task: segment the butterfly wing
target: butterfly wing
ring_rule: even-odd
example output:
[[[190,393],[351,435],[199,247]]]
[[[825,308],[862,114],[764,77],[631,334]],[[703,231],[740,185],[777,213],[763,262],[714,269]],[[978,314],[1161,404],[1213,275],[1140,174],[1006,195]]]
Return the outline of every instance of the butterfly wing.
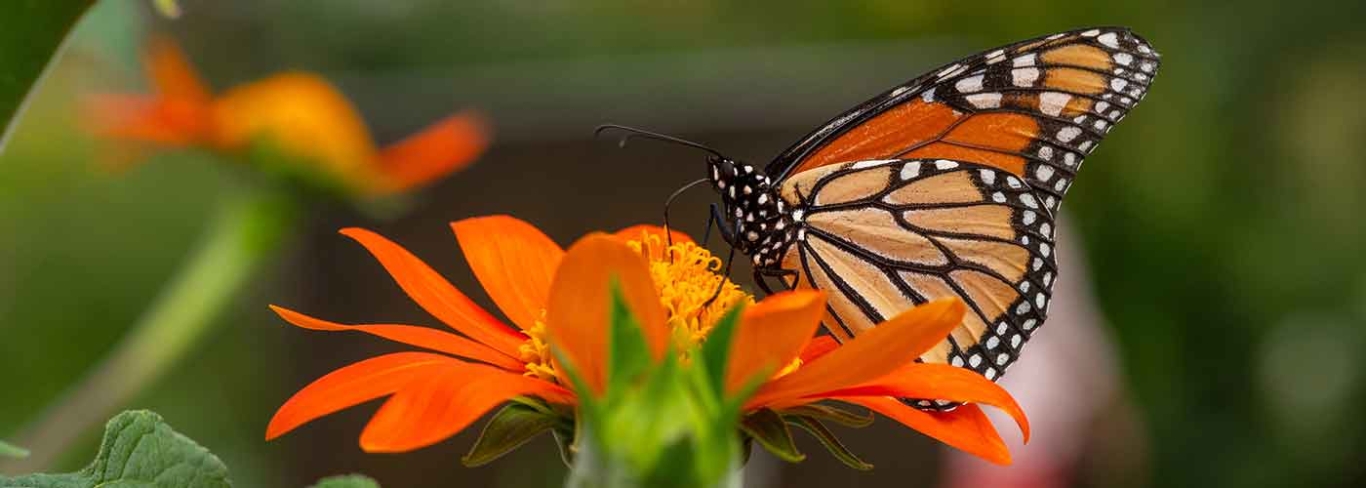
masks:
[[[827,290],[829,298],[826,328],[837,340],[846,340],[917,304],[945,297],[961,298],[970,308],[962,324],[920,360],[970,368],[994,381],[1018,358],[1020,350],[1045,319],[1056,272],[1053,250],[1054,223],[1037,196],[1020,178],[1000,168],[966,161],[915,159],[845,163],[805,171],[784,182],[780,196],[802,211],[800,237],[784,257],[783,267],[796,272],[787,285]]]
[[[1083,159],[1144,95],[1159,65],[1158,55],[1144,39],[1123,28],[1089,28],[1032,39],[973,55],[898,86],[833,119],[789,148],[768,165],[765,171],[779,181],[822,166],[860,160],[913,158],[958,160],[992,166],[1026,180],[1049,210],[1055,212]]]

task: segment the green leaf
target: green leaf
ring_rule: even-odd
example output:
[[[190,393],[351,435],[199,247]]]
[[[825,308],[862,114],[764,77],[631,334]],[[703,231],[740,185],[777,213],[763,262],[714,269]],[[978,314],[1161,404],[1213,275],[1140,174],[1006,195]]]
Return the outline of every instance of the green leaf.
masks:
[[[729,361],[729,356],[735,332],[744,306],[740,304],[730,309],[713,327],[701,347],[702,362],[710,379],[710,386],[715,389],[715,398],[724,398],[726,369]]]
[[[830,405],[814,404],[807,404],[782,410],[778,413],[785,416],[792,415],[799,415],[832,422],[849,427],[861,428],[870,425],[875,419],[871,412],[862,414]]]
[[[461,460],[464,465],[471,467],[484,465],[514,450],[539,435],[561,424],[561,419],[518,403],[514,403],[506,406],[497,412],[486,425],[471,450]]]
[[[176,432],[157,414],[145,410],[120,413],[108,422],[99,452],[92,463],[78,472],[62,474],[36,474],[12,478],[0,477],[0,488],[226,488],[231,487],[226,466],[214,455],[188,438]]]
[[[761,409],[742,419],[740,424],[741,430],[771,453],[783,460],[790,462],[799,462],[805,459],[805,455],[798,450],[786,422],[775,412],[769,409]]]
[[[22,448],[0,441],[0,457],[17,458],[23,458],[28,456],[29,452]]]
[[[0,151],[4,147],[13,126],[13,120],[21,111],[28,96],[62,46],[64,40],[78,20],[91,5],[94,0],[45,0],[37,1],[8,2],[0,21],[0,74],[0,124]]]
[[[818,439],[829,452],[846,465],[857,470],[866,471],[873,469],[873,465],[864,461],[854,454],[823,424],[814,418],[797,415],[784,417],[788,422],[799,427]]]
[[[641,327],[631,311],[622,293],[619,282],[613,278],[611,285],[612,298],[610,320],[609,351],[607,365],[608,382],[607,389],[609,396],[637,380],[652,364],[651,352]]]

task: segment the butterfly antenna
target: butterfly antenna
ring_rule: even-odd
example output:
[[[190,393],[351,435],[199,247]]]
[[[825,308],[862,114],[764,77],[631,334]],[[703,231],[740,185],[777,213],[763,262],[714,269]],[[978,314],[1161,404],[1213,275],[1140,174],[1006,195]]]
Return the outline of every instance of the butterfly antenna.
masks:
[[[597,127],[594,132],[595,136],[599,136],[603,133],[610,130],[619,130],[628,133],[619,140],[619,147],[625,147],[631,138],[636,137],[641,137],[676,144],[682,145],[705,151],[720,158],[726,158],[720,152],[714,149],[696,142],[690,141],[676,137],[631,127],[613,124],[605,124]]]
[[[681,194],[698,185],[708,182],[708,179],[704,178],[687,183],[675,191],[669,196],[664,205],[664,226],[666,241],[670,248],[673,244],[669,213],[672,204]],[[673,261],[673,257],[671,252],[669,257],[671,264]]]

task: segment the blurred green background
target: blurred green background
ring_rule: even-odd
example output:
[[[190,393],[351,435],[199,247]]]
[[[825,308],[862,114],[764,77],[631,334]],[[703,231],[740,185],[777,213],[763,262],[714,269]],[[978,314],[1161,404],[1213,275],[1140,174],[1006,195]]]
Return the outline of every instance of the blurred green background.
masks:
[[[679,185],[704,174],[699,156],[676,148],[640,144],[623,150],[590,136],[593,126],[607,121],[642,126],[706,142],[742,159],[762,162],[835,113],[939,64],[1008,42],[1088,25],[1129,25],[1164,53],[1163,68],[1146,100],[1093,155],[1064,212],[1078,230],[1069,245],[1086,255],[1098,305],[1114,338],[1125,387],[1144,443],[1106,443],[1101,429],[1087,445],[1135,461],[1122,473],[1084,456],[1073,481],[1080,486],[1361,486],[1366,483],[1366,424],[1360,416],[1366,392],[1366,144],[1366,3],[1350,0],[1286,2],[1058,1],[681,2],[184,1],[180,20],[160,18],[141,0],[107,0],[92,11],[19,125],[0,163],[0,385],[0,439],[10,436],[88,368],[138,315],[193,245],[215,205],[243,176],[216,156],[194,152],[163,156],[126,172],[111,172],[96,165],[98,147],[81,132],[73,101],[88,91],[142,89],[137,53],[145,33],[167,33],[179,40],[213,86],[220,89],[294,67],[323,73],[353,99],[383,144],[463,107],[479,107],[494,121],[496,144],[476,166],[426,190],[402,216],[360,211],[342,202],[314,204],[285,254],[272,262],[203,346],[134,405],[150,408],[225,459],[238,486],[301,486],[326,474],[362,471],[390,486],[558,486],[564,470],[546,438],[487,467],[459,467],[472,432],[410,455],[364,455],[354,441],[373,405],[326,418],[270,444],[261,440],[267,418],[292,391],[331,369],[393,346],[359,336],[312,333],[286,327],[264,307],[275,302],[338,321],[434,321],[420,314],[361,249],[333,232],[344,225],[373,228],[410,248],[483,303],[445,223],[465,216],[507,212],[532,221],[564,244],[587,231],[657,221],[663,198]],[[934,486],[941,478],[933,442],[882,421],[844,439],[879,468],[871,474],[851,472],[807,442],[808,462],[775,468],[774,486]],[[700,192],[679,201],[686,230],[701,231],[708,197]],[[95,433],[64,465],[76,467],[93,454]]]

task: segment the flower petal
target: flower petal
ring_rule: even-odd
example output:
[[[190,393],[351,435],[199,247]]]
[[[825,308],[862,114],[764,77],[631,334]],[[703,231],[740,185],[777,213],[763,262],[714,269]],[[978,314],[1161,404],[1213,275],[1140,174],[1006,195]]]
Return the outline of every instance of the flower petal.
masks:
[[[626,244],[607,234],[597,233],[584,237],[570,247],[554,277],[550,292],[546,325],[550,343],[565,354],[593,392],[601,393],[605,387],[608,337],[611,301],[611,281],[616,280],[627,303],[643,329],[644,335],[657,359],[667,346],[669,331],[665,325],[665,314],[648,270],[645,258],[631,250]],[[561,376],[561,384],[570,384],[567,378]],[[556,368],[562,376],[564,368]]]
[[[511,357],[519,357],[519,348],[526,338],[521,333],[509,328],[473,302],[421,260],[397,244],[373,232],[358,228],[342,229],[342,234],[352,238],[367,248],[392,276],[395,281],[418,305],[447,325],[467,336]]]
[[[898,398],[936,399],[967,403],[987,404],[1002,409],[1014,419],[1021,430],[1025,442],[1029,441],[1030,431],[1028,420],[1021,407],[1005,389],[977,373],[963,368],[940,364],[916,364],[907,364],[891,374],[865,384],[818,395],[822,397],[887,396]]]
[[[451,224],[467,261],[486,292],[508,319],[523,329],[531,329],[545,309],[552,280],[565,252],[552,240],[538,229],[525,221],[504,215],[464,219]]]
[[[810,342],[804,347],[799,357],[804,364],[809,363],[840,347],[840,344],[831,336],[823,335],[812,338]]]
[[[771,375],[792,361],[814,334],[825,311],[825,296],[824,292],[803,290],[778,293],[768,297],[745,310],[733,341],[725,374],[726,391],[732,393],[740,389],[757,374],[764,373]]]
[[[286,321],[298,327],[314,330],[331,331],[346,331],[351,330],[368,333],[384,338],[457,356],[485,362],[515,372],[522,372],[526,365],[517,358],[510,357],[482,344],[458,335],[427,327],[395,324],[375,324],[345,325],[319,319],[282,307],[271,305],[270,308]]]
[[[1010,453],[989,419],[977,405],[962,405],[952,411],[931,413],[912,408],[891,397],[858,397],[854,398],[837,398],[836,400],[864,406],[946,444],[1000,465],[1009,465],[1011,461]]]
[[[840,347],[791,373],[765,385],[747,405],[755,407],[853,386],[879,378],[913,361],[922,353],[942,340],[961,322],[966,306],[956,298],[934,301],[913,308],[861,334]]]
[[[148,79],[154,85],[157,95],[163,98],[174,99],[200,104],[207,104],[211,98],[210,90],[202,80],[178,45],[168,37],[156,37],[150,42],[144,61],[145,68]]]
[[[364,402],[397,392],[416,378],[423,377],[442,365],[459,361],[448,356],[422,352],[404,352],[385,355],[361,361],[336,370],[316,380],[296,393],[279,408],[269,423],[266,432],[266,440],[271,440],[309,421]]]
[[[389,187],[382,189],[386,191],[403,191],[429,182],[459,170],[471,163],[488,147],[491,135],[483,116],[473,111],[465,111],[437,122],[423,130],[381,150],[378,156],[381,168],[388,178]]]
[[[360,445],[366,452],[403,452],[431,445],[458,433],[489,410],[518,395],[535,395],[554,403],[573,403],[572,394],[560,386],[541,380],[496,369],[489,366],[457,362],[443,364],[393,395],[374,415],[360,436]]]

